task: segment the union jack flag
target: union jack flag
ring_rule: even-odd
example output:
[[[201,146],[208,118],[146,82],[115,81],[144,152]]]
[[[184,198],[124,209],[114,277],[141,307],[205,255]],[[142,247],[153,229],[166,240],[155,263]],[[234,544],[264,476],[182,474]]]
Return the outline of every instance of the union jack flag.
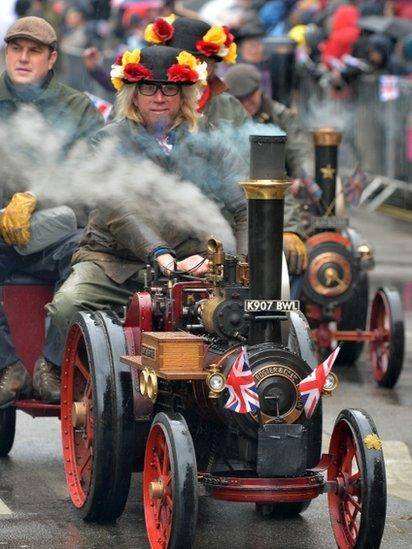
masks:
[[[380,84],[379,93],[380,101],[384,102],[398,99],[400,94],[399,83],[399,79],[397,76],[387,75],[381,75],[380,78]]]
[[[326,378],[330,371],[335,361],[340,349],[339,345],[329,356],[325,361],[318,365],[314,371],[300,382],[298,386],[304,406],[305,413],[308,419],[313,415],[320,397]]]
[[[351,176],[342,179],[343,187],[344,192],[347,198],[349,203],[354,205],[358,204],[361,196],[368,183],[368,179],[365,173],[358,167],[357,167]]]
[[[113,107],[112,103],[109,102],[103,99],[88,92],[85,92],[86,94],[92,102],[95,107],[100,111],[104,119],[106,123]]]
[[[243,413],[253,412],[260,408],[259,398],[253,375],[251,371],[246,348],[242,347],[241,351],[233,364],[226,381],[226,387],[229,391],[229,397],[225,405],[225,408],[238,413]]]

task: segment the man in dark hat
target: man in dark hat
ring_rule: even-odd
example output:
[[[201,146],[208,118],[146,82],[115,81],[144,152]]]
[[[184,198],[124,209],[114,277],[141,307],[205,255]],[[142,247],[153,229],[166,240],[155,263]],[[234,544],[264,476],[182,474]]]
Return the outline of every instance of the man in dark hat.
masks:
[[[235,35],[238,45],[239,57],[238,61],[248,63],[255,65],[260,64],[264,61],[265,55],[265,48],[263,39],[266,35],[266,30],[263,24],[259,21],[251,21],[246,24],[236,31]]]
[[[288,137],[286,148],[286,163],[288,175],[293,178],[303,178],[313,173],[313,149],[310,138],[300,126],[296,116],[292,111],[282,104],[271,99],[264,94],[262,88],[262,76],[257,68],[248,64],[238,64],[228,70],[225,76],[225,82],[229,88],[229,92],[237,98],[256,122],[264,124],[272,124],[277,126],[287,133]]]
[[[208,75],[207,84],[199,101],[198,109],[212,125],[217,125],[222,122],[229,122],[239,126],[248,121],[249,117],[241,105],[234,97],[227,93],[227,86],[215,75],[216,63],[222,62],[230,65],[236,62],[236,46],[233,36],[227,28],[216,26],[212,27],[207,23],[198,19],[183,17],[176,18],[172,17],[158,18],[146,28],[145,35],[146,41],[152,44],[163,44],[167,46],[185,49],[202,61],[206,61],[208,66]]]
[[[56,81],[53,70],[57,57],[57,37],[53,27],[42,18],[32,16],[19,19],[9,28],[5,36],[6,48],[5,52],[6,70],[0,77],[0,123],[12,124],[14,115],[24,106],[30,106],[41,114],[52,136],[58,132],[62,140],[62,155],[78,140],[88,137],[103,125],[103,118],[85,95]],[[78,235],[72,231],[66,238],[32,254],[20,255],[14,247],[26,248],[30,241],[30,231],[33,212],[43,207],[29,189],[22,188],[21,181],[5,180],[3,175],[0,205],[3,209],[0,219],[0,259],[1,281],[15,272],[34,275],[55,284],[64,275],[63,264],[68,266],[70,256],[78,241]],[[31,380],[13,345],[2,304],[0,310],[0,407],[11,403],[20,396],[28,396],[31,392]],[[53,402],[59,399],[58,384],[56,384],[55,367],[60,361],[59,350],[64,345],[57,331],[52,328],[47,335],[44,351],[45,358],[41,357],[36,363],[35,376],[35,394],[46,401]],[[30,132],[30,112],[27,113],[27,131]]]
[[[143,159],[148,159],[162,168],[164,172],[178,175],[180,180],[192,182],[207,198],[216,203],[233,228],[237,254],[247,253],[247,207],[243,192],[238,184],[247,174],[247,167],[229,147],[197,132],[200,116],[195,109],[201,80],[207,81],[206,63],[202,63],[189,53],[172,47],[158,46],[124,53],[112,69],[112,79],[117,91],[117,120],[98,132],[95,139],[96,153],[112,138],[117,144],[118,158],[126,160],[130,174],[140,167]],[[79,248],[73,256],[73,272],[47,307],[50,317],[63,333],[67,331],[71,318],[76,311],[126,305],[131,294],[139,288],[138,273],[149,262],[157,263],[163,272],[174,270],[200,275],[205,273],[207,265],[200,253],[206,249],[207,233],[198,223],[196,229],[159,211],[157,197],[145,196],[144,205],[141,199],[120,198],[97,208],[91,215]],[[285,229],[299,240],[295,212],[291,208],[285,214]],[[180,189],[177,181],[176,192]]]
[[[270,97],[272,96],[271,68],[263,39],[266,35],[266,30],[263,24],[259,21],[253,20],[244,25],[236,31],[235,37],[238,45],[238,63],[247,63],[257,68],[260,72],[262,76],[261,87],[266,95]]]

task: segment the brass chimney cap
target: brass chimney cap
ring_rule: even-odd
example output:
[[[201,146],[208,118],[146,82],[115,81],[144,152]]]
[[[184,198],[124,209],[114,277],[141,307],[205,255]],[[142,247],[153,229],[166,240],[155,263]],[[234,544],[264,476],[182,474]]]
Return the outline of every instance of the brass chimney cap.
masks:
[[[336,128],[326,127],[321,128],[316,128],[311,131],[313,138],[315,146],[337,146],[341,143],[342,137],[342,132]]]
[[[247,199],[269,200],[274,199],[280,200],[284,199],[286,191],[287,191],[291,184],[288,179],[281,179],[277,180],[273,179],[257,179],[238,183],[244,190]]]

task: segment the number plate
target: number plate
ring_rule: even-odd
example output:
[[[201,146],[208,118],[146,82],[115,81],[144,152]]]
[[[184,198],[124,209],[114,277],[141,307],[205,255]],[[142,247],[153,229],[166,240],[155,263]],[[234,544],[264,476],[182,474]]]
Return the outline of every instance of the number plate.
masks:
[[[277,312],[300,311],[300,300],[259,300],[247,299],[244,303],[244,310],[247,312]]]
[[[315,229],[329,229],[327,228],[342,229],[348,227],[349,223],[349,218],[343,218],[332,216],[328,217],[312,217],[312,227]]]

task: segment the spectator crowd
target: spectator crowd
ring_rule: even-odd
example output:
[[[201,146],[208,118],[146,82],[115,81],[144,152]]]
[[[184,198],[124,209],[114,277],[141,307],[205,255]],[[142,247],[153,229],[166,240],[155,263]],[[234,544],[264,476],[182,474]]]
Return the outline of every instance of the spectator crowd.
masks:
[[[238,61],[253,64],[262,72],[266,92],[272,93],[270,73],[279,67],[268,59],[275,52],[292,50],[297,74],[306,72],[322,84],[340,88],[352,82],[361,73],[387,74],[412,77],[412,3],[407,0],[388,1],[376,0],[139,0],[10,0],[10,10],[14,17],[33,15],[44,17],[58,31],[61,52],[80,55],[85,51],[85,64],[91,72],[101,63],[103,52],[113,52],[114,58],[119,52],[144,46],[144,28],[158,16],[166,16],[171,13],[201,19],[212,25],[227,25],[234,34],[238,47]]]

